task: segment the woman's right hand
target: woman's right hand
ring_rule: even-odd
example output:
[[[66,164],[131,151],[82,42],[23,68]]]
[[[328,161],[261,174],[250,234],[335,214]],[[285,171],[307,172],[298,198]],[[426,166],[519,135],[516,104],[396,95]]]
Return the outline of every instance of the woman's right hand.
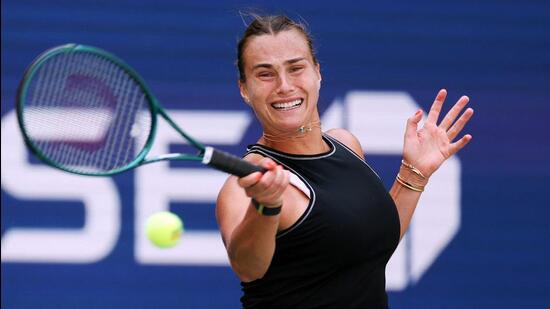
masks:
[[[283,169],[282,165],[277,165],[274,161],[269,158],[263,158],[259,165],[265,168],[267,171],[263,173],[259,172],[256,172],[238,179],[238,185],[244,189],[247,196],[254,199],[259,203],[267,207],[277,207],[283,204],[283,195],[289,183],[289,171]]]

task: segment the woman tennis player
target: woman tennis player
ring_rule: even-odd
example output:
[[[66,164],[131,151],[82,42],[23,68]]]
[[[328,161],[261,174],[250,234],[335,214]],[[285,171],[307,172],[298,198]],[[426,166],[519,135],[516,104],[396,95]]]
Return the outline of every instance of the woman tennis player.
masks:
[[[446,96],[446,90],[439,91],[422,128],[417,128],[423,112],[418,111],[408,119],[404,138],[403,159],[395,182],[388,193],[377,175],[365,162],[361,145],[351,133],[343,129],[321,130],[317,104],[322,77],[311,39],[305,27],[284,16],[256,16],[245,32],[238,46],[239,88],[244,101],[252,108],[263,128],[263,134],[248,151],[244,159],[268,169],[265,173],[257,172],[241,178],[230,176],[219,193],[217,204],[217,218],[232,268],[241,281],[244,294],[241,299],[244,308],[388,308],[385,286],[385,266],[408,226],[421,194],[431,176],[448,158],[461,149],[472,139],[471,134],[456,138],[474,113],[470,107],[462,113],[469,99],[464,95],[440,121],[440,111]]]

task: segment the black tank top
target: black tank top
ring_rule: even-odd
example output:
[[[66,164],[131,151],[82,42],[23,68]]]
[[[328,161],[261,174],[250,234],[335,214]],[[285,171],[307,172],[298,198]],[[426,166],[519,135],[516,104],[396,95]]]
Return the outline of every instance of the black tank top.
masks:
[[[271,264],[263,278],[247,283],[241,283],[244,294],[241,300],[244,308],[387,308],[388,304],[385,289],[385,266],[399,243],[400,225],[396,207],[377,174],[359,157],[347,147],[328,135],[324,135],[324,140],[332,148],[329,152],[317,155],[294,155],[280,152],[261,145],[250,146],[247,152],[269,157],[297,175],[310,190],[310,202],[304,214],[290,227],[277,234],[275,251]]]

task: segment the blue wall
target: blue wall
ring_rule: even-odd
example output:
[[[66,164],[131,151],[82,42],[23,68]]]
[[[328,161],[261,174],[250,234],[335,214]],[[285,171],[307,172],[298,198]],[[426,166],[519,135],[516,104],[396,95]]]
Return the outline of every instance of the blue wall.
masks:
[[[293,1],[279,1],[277,6],[245,2],[183,1],[89,1],[79,0],[27,1],[5,0],[2,4],[1,107],[3,117],[13,111],[17,84],[24,70],[37,54],[50,47],[70,42],[99,46],[123,58],[143,76],[159,99],[168,109],[235,111],[248,111],[239,96],[234,65],[237,39],[245,27],[237,11],[251,7],[303,17],[310,25],[317,47],[323,75],[323,88],[319,104],[322,113],[335,99],[344,97],[350,90],[405,91],[427,111],[437,90],[444,87],[449,90],[449,102],[467,93],[477,114],[465,130],[474,136],[473,142],[459,155],[461,162],[461,223],[459,231],[419,281],[402,290],[389,292],[391,308],[540,308],[550,305],[550,199],[548,195],[550,162],[550,3],[542,1],[394,1],[390,2],[324,1],[298,4]],[[191,308],[226,308],[239,306],[240,285],[228,266],[149,266],[136,262],[134,255],[134,181],[132,172],[114,178],[122,200],[122,227],[120,236],[112,252],[102,260],[90,264],[2,262],[2,308],[153,308],[164,306]],[[13,227],[53,227],[76,228],[82,227],[84,214],[80,202],[57,202],[15,198],[2,187],[2,236]],[[212,202],[199,207],[177,204],[171,206],[177,210],[188,209],[186,221],[190,229],[216,229]],[[252,123],[240,143],[222,147],[238,154],[258,136],[257,123]],[[394,163],[390,168],[383,156],[373,156],[370,160],[388,184],[397,167]]]

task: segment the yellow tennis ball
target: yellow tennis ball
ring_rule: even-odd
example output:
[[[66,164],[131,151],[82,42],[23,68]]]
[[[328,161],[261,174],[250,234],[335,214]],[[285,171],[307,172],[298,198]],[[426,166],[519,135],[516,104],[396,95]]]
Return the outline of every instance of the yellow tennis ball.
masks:
[[[167,211],[159,212],[152,215],[146,220],[145,230],[148,238],[155,246],[162,248],[167,248],[175,246],[179,241],[183,232],[183,223],[177,215]]]

